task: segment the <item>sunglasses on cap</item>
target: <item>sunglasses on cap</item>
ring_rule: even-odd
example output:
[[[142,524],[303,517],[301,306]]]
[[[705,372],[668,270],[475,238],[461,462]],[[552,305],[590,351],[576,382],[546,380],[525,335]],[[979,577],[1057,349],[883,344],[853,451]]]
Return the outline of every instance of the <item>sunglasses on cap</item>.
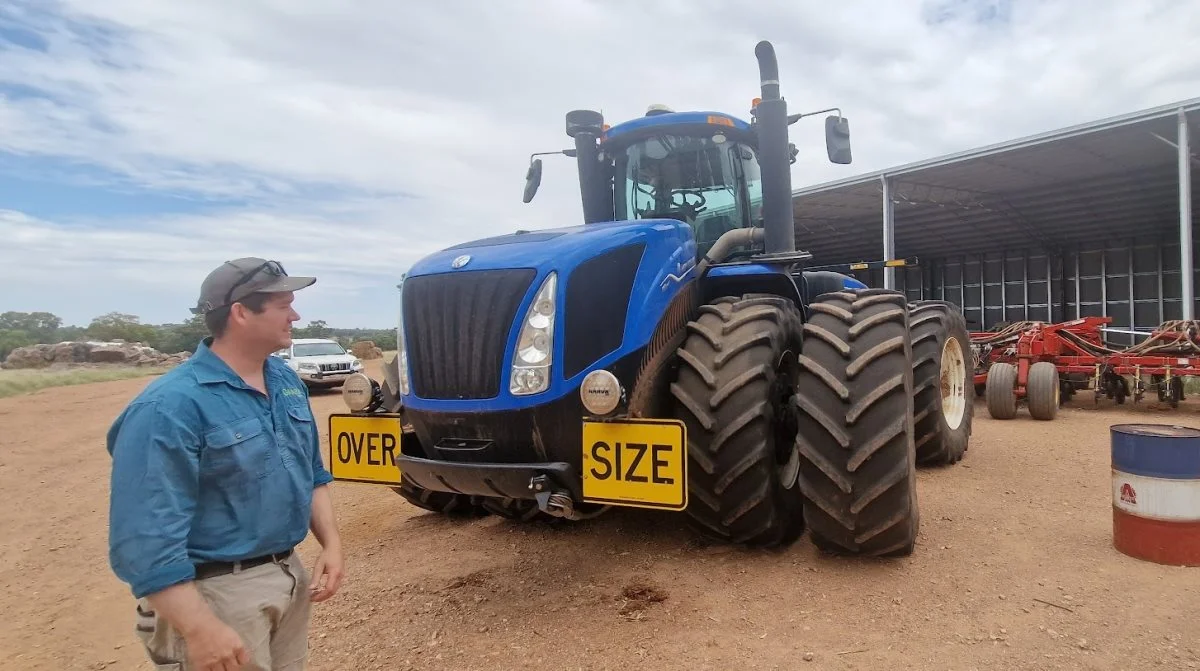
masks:
[[[240,279],[231,286],[225,297],[224,302],[225,306],[231,304],[233,294],[237,288],[245,284],[263,272],[276,277],[283,276],[287,276],[287,272],[278,261],[269,260],[244,274]]]
[[[203,300],[201,304],[189,310],[194,314],[205,314],[226,306],[231,305],[234,300],[234,295],[238,288],[248,283],[257,277],[264,274],[274,277],[288,277],[287,272],[279,262],[271,260],[263,263],[249,270],[242,273],[238,280],[231,285],[220,302],[215,304],[212,298]]]

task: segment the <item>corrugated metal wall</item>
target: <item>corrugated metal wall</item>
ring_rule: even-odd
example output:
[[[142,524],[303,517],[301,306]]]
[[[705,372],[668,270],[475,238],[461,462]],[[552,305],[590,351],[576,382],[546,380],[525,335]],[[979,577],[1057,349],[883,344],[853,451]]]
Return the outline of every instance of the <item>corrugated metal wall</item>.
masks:
[[[1110,316],[1113,328],[1149,331],[1163,322],[1181,318],[1179,269],[1180,261],[1178,240],[1134,239],[1089,245],[1050,256],[1038,248],[1015,249],[940,259],[919,258],[919,267],[896,269],[896,286],[912,300],[941,298],[962,306],[970,330],[985,330],[1003,322],[1030,320],[1060,322],[1083,316]],[[883,270],[854,272],[856,277],[870,286],[883,286]],[[1141,340],[1137,336],[1109,333],[1107,339],[1114,344],[1127,345]],[[1193,268],[1193,286],[1200,290],[1200,269]],[[1196,297],[1194,314],[1200,315],[1200,297]]]

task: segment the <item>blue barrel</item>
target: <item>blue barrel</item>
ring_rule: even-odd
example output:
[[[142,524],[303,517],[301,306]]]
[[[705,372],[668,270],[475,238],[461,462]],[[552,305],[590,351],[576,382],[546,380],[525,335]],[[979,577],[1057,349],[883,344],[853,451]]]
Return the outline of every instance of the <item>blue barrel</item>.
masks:
[[[1200,429],[1169,424],[1119,424],[1110,427],[1113,500],[1113,542],[1117,550],[1132,557],[1163,564],[1179,566],[1200,566]]]

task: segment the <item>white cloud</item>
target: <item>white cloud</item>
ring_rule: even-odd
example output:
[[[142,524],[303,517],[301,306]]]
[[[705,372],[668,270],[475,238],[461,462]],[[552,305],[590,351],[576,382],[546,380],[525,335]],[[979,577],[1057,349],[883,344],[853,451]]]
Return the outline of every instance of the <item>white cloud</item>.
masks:
[[[837,106],[850,118],[856,163],[834,166],[825,160],[820,119],[800,121],[791,132],[801,152],[792,177],[796,187],[1194,96],[1200,77],[1189,56],[1200,51],[1200,8],[1173,2],[1030,2],[1021,0],[857,3],[801,2],[760,3],[596,1],[472,3],[205,0],[167,3],[156,0],[66,1],[51,5],[29,2],[0,10],[0,23],[34,29],[50,44],[47,52],[10,48],[0,59],[0,84],[40,91],[46,97],[0,95],[0,151],[90,164],[150,189],[247,200],[247,205],[190,215],[45,221],[10,212],[0,216],[0,279],[5,287],[0,309],[36,309],[51,304],[69,321],[83,321],[110,308],[139,313],[147,320],[180,319],[206,269],[240,253],[277,256],[292,270],[323,275],[310,300],[327,321],[389,324],[393,304],[371,305],[380,293],[354,294],[357,284],[388,287],[419,254],[474,237],[579,222],[574,165],[567,158],[548,159],[541,194],[527,206],[519,196],[529,153],[568,147],[562,115],[574,108],[603,109],[610,122],[637,116],[652,102],[745,115],[758,84],[753,49],[758,39],[772,39],[779,52],[784,94],[795,112]],[[134,284],[152,277],[152,291]]]

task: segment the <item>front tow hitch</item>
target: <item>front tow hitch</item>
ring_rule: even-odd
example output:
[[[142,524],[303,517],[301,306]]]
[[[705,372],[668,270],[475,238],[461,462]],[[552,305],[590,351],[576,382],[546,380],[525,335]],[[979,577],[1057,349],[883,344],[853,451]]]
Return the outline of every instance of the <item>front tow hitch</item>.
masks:
[[[554,488],[554,482],[547,476],[543,474],[532,477],[528,488],[534,492],[534,496],[540,510],[546,514],[570,520],[582,520],[594,517],[606,510],[608,506],[602,506],[599,510],[586,514],[577,511],[574,501],[568,491]]]

